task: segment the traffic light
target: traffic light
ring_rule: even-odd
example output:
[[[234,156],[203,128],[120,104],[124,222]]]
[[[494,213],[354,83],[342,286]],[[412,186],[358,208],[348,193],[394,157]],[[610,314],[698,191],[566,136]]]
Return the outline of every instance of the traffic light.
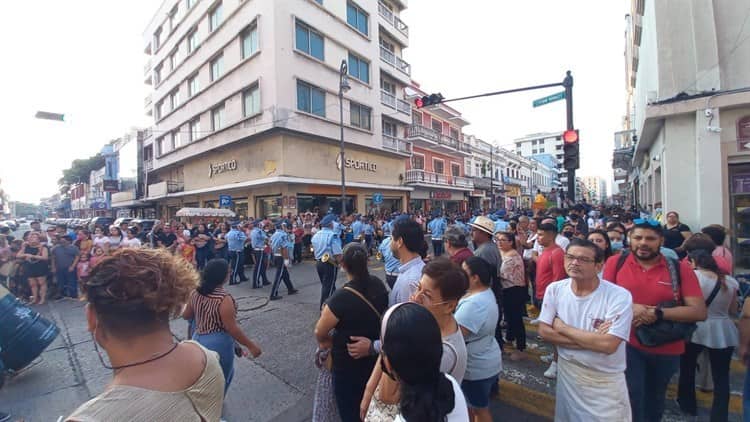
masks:
[[[574,170],[580,168],[579,143],[579,134],[578,130],[568,130],[563,133],[564,147],[564,160],[563,167],[567,170]]]
[[[415,106],[419,109],[427,106],[434,105],[441,103],[445,98],[439,93],[433,94],[420,97],[415,100]]]

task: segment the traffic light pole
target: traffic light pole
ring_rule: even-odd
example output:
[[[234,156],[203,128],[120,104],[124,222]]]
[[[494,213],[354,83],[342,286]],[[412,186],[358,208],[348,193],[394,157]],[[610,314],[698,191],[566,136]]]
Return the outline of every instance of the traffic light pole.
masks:
[[[566,130],[574,130],[573,117],[573,94],[572,90],[573,86],[573,78],[570,71],[567,71],[566,76],[563,82],[565,89],[566,113]],[[574,204],[576,200],[575,193],[576,178],[575,180],[575,169],[573,168],[567,170],[567,179],[568,199]]]

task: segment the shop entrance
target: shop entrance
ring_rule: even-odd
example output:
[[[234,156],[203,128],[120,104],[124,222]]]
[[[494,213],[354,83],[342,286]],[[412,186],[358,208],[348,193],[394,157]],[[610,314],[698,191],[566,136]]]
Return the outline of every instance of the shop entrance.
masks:
[[[750,164],[744,164],[742,165],[733,165],[729,167],[730,181],[730,192],[731,196],[730,203],[731,208],[730,212],[732,227],[731,232],[733,232],[732,241],[732,251],[734,256],[735,266],[735,274],[750,273]]]
[[[312,212],[321,215],[327,214],[329,209],[332,209],[334,214],[340,215],[342,210],[340,196],[320,195],[297,195],[297,206],[299,213]],[[356,196],[347,195],[346,200],[347,200],[346,207],[347,213],[352,213],[356,202]]]

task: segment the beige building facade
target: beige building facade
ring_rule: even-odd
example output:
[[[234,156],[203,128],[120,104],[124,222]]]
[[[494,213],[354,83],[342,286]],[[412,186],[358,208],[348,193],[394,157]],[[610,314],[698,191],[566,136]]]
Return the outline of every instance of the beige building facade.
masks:
[[[146,112],[154,117],[153,136],[144,143],[143,158],[148,180],[147,200],[156,202],[160,218],[172,217],[178,208],[189,206],[218,206],[218,195],[231,195],[231,207],[239,216],[276,216],[290,212],[341,210],[339,158],[340,119],[344,126],[347,211],[365,212],[372,208],[405,209],[410,188],[403,183],[406,161],[412,152],[411,143],[403,139],[411,120],[411,103],[404,89],[410,82],[411,67],[401,56],[408,45],[408,27],[399,17],[407,2],[387,0],[327,1],[307,0],[285,1],[261,0],[175,0],[164,2],[144,33],[145,51],[150,57],[143,77],[155,88],[146,100]],[[346,62],[349,89],[343,92],[343,105],[339,100],[341,62]],[[372,204],[372,195],[377,193],[385,199],[379,204]]]

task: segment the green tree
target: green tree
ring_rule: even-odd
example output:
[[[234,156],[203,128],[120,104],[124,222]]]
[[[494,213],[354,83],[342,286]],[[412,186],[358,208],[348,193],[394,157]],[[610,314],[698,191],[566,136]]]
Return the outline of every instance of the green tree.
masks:
[[[70,168],[63,170],[63,176],[58,181],[62,191],[68,191],[63,186],[79,183],[86,183],[89,179],[90,172],[102,168],[105,164],[105,158],[99,153],[86,159],[77,159],[72,162]]]

